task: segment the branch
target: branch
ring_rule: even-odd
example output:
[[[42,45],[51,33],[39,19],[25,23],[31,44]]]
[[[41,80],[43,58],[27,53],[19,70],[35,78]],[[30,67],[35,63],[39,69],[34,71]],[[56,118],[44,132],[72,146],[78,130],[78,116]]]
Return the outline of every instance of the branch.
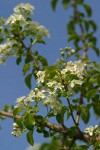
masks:
[[[77,140],[82,140],[86,142],[90,142],[88,141],[95,142],[100,142],[100,135],[99,137],[95,137],[94,139],[94,137],[87,134],[83,132],[78,129],[75,130],[74,139]],[[46,123],[42,122],[36,122],[36,126],[43,126],[55,131],[60,133],[68,135],[67,134],[68,128],[64,128],[60,125],[57,125],[50,122],[44,122]],[[18,115],[14,116],[12,112],[8,112],[0,110],[0,114],[7,117],[14,118],[18,119],[22,117]]]
[[[85,45],[86,44],[86,40],[84,36],[85,32],[85,31],[84,27],[82,23],[79,24],[79,25],[81,33],[81,38],[82,36],[81,40],[82,38],[83,48],[83,54],[82,59],[85,59],[87,56],[87,49]],[[75,4],[75,0],[72,0],[71,3],[72,6],[74,10],[74,16],[77,21],[78,19],[79,21],[80,17],[78,13],[77,5]],[[80,100],[79,105],[82,105],[83,103],[83,94],[81,90],[80,93]],[[76,119],[75,120],[78,125],[80,117],[80,113],[78,110],[77,112]]]
[[[62,125],[57,125],[50,122],[44,122],[46,123],[42,122],[36,122],[36,126],[43,126],[55,131],[59,132],[60,133],[66,133],[67,131],[67,127],[66,129],[61,126]],[[0,114],[7,117],[12,118],[20,119],[22,117],[18,115],[14,116],[12,112],[8,112],[0,110]]]

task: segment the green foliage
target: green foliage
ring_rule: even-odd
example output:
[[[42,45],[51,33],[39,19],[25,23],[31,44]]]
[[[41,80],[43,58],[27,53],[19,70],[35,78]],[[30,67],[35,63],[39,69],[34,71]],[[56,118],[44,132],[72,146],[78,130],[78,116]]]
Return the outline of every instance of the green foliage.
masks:
[[[32,131],[35,124],[35,120],[33,114],[31,113],[27,113],[24,118],[24,122],[23,120],[24,125],[27,129]]]
[[[33,73],[29,74],[25,77],[25,82],[28,88],[31,89],[31,84],[32,74]]]
[[[58,0],[52,0],[51,3],[52,9],[55,10]]]
[[[71,8],[74,13],[70,17],[67,23],[67,31],[68,35],[67,41],[74,45],[75,50],[69,47],[61,48],[60,51],[62,57],[49,67],[47,59],[44,56],[40,55],[38,51],[34,50],[34,44],[45,44],[45,40],[44,37],[48,37],[49,33],[44,26],[40,25],[36,22],[32,21],[31,15],[34,9],[30,4],[19,4],[14,10],[13,17],[9,17],[6,21],[2,17],[0,20],[0,63],[4,63],[8,57],[12,56],[16,56],[16,64],[19,65],[23,61],[22,72],[23,76],[25,76],[25,82],[26,86],[30,89],[30,93],[26,96],[21,97],[16,100],[17,102],[16,106],[11,106],[5,105],[4,108],[5,116],[9,115],[14,118],[13,130],[12,134],[18,138],[23,132],[27,131],[26,137],[29,144],[34,145],[34,128],[39,134],[42,133],[45,138],[51,138],[51,142],[42,144],[39,150],[52,150],[50,149],[59,150],[69,149],[78,150],[86,150],[92,145],[93,149],[100,150],[100,141],[97,140],[100,130],[98,125],[88,127],[83,131],[81,131],[81,122],[88,124],[90,120],[91,114],[91,110],[93,110],[93,117],[100,117],[100,64],[96,62],[92,62],[89,57],[89,51],[92,49],[95,54],[99,57],[100,55],[100,51],[97,45],[97,39],[95,35],[97,28],[96,22],[92,20],[92,10],[90,5],[84,2],[86,0],[78,0],[74,1],[68,0],[62,0],[61,2],[63,7],[65,10]],[[55,11],[59,0],[51,0],[51,6],[53,11]],[[32,77],[35,77],[37,83],[35,89],[31,90],[32,88]],[[46,108],[45,117],[40,112],[40,102],[42,107]],[[82,145],[76,140],[80,140],[87,143]],[[52,117],[57,124],[49,121]],[[29,40],[29,45],[26,46],[25,40]],[[0,119],[4,118],[1,111],[0,115]],[[75,61],[70,61],[73,55],[74,56]],[[9,114],[12,112],[13,110],[13,114]],[[72,122],[70,125],[70,119]]]
[[[30,144],[33,146],[34,145],[33,132],[32,131],[28,131],[26,136],[27,138],[27,140],[29,143]]]

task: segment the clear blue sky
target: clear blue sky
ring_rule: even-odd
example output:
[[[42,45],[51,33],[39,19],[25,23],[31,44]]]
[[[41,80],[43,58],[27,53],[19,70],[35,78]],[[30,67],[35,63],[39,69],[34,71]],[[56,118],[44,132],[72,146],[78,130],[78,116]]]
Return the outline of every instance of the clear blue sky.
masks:
[[[51,10],[50,1],[51,0],[10,0],[6,1],[2,0],[0,2],[0,16],[2,16],[6,18],[10,15],[12,14],[13,10],[14,7],[18,4],[22,2],[28,2],[35,6],[35,14],[33,19],[41,24],[43,24],[48,29],[49,29],[51,36],[51,38],[47,40],[47,44],[45,45],[37,46],[37,49],[47,58],[48,58],[50,64],[53,64],[56,60],[56,58],[60,57],[59,53],[59,49],[68,46],[74,47],[66,42],[68,37],[66,31],[66,24],[68,20],[70,15],[70,11],[65,11],[61,5],[60,2],[55,13]],[[2,64],[0,67],[0,109],[3,109],[2,108],[5,103],[8,104],[15,104],[16,97],[17,98],[21,96],[26,95],[27,95],[29,91],[25,85],[24,81],[24,77],[22,75],[21,66],[17,66],[15,62],[15,58],[10,58],[7,60],[7,64],[3,66]],[[11,137],[12,127],[12,119],[8,119],[3,122],[0,121],[1,127],[2,125],[2,129],[0,132],[0,150],[24,150],[28,147],[28,143],[26,141],[25,135],[19,138],[18,139],[12,136]],[[93,9],[93,19],[97,22],[98,26],[98,30],[96,34],[96,35],[98,39],[98,47],[100,47],[100,13],[99,15],[100,9],[100,1],[90,0],[92,1],[88,0],[86,1],[92,4],[91,5]],[[35,142],[38,143],[45,141],[45,139],[43,139],[42,135],[39,135],[35,134]],[[90,123],[95,125],[97,123],[92,119]],[[95,55],[91,54],[91,58],[93,59],[97,57]],[[99,58],[98,61],[100,62]]]

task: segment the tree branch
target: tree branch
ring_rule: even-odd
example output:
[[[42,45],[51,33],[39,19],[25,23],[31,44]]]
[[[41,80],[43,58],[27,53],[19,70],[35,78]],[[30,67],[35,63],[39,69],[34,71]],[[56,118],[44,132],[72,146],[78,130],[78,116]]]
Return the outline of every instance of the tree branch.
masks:
[[[66,129],[61,126],[62,125],[57,125],[50,122],[36,122],[36,126],[43,126],[55,131],[56,131],[60,133],[66,133],[67,131],[67,127]],[[19,119],[22,117],[18,115],[14,116],[12,112],[8,112],[1,110],[0,109],[0,114],[7,117]]]
[[[92,141],[90,142],[95,142],[99,141],[100,143],[100,136],[94,138],[94,137],[87,134],[83,132],[78,129],[75,130],[74,139],[77,140],[82,140],[86,142]],[[68,135],[67,134],[68,128],[64,128],[60,125],[57,125],[50,122],[44,122],[46,123],[42,122],[36,122],[36,126],[43,126],[48,128],[54,131],[56,131],[60,133]],[[0,109],[0,114],[7,117],[14,118],[18,119],[22,117],[18,115],[14,116],[12,112],[8,112],[1,110]]]

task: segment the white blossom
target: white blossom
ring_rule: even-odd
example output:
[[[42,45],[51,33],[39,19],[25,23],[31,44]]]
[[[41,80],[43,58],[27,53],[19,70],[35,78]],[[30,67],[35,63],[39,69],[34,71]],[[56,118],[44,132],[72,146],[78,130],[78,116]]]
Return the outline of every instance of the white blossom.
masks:
[[[6,20],[5,25],[10,24],[8,23],[13,24],[17,22],[15,21],[20,21],[20,23],[25,22],[26,22],[26,19],[20,14],[21,15],[17,14],[14,14],[12,15]]]
[[[17,137],[21,136],[22,134],[26,129],[21,129],[18,125],[17,123],[13,123],[13,132],[11,132],[11,134]]]
[[[83,81],[79,80],[75,80],[75,79],[71,81],[70,86],[71,87],[73,88],[75,85],[82,85]]]
[[[14,12],[18,14],[25,13],[25,12],[30,15],[31,14],[33,14],[33,10],[35,9],[34,6],[30,5],[32,4],[26,3],[22,3],[18,5],[14,8]]]
[[[86,65],[87,64],[83,63],[79,60],[80,61],[76,61],[72,62],[73,61],[68,62],[64,70],[63,68],[61,72],[62,74],[62,75],[68,72],[70,72],[70,74],[76,75],[80,78],[83,79],[83,77]]]
[[[11,45],[10,41],[8,41],[5,43],[0,45],[0,54],[8,55],[10,53],[11,49]]]
[[[19,105],[24,103],[25,97],[26,96],[23,96],[18,98],[17,99],[16,101]]]
[[[100,136],[100,127],[97,125],[93,126],[90,126],[85,129],[84,132],[90,135],[91,136],[95,136],[93,135]]]
[[[36,100],[40,100],[45,98],[45,91],[43,89],[42,91],[37,88],[35,88],[33,92],[32,90],[29,94],[29,98],[30,97]]]
[[[45,75],[45,71],[38,71],[37,76],[37,82],[39,83],[43,83],[44,81]]]
[[[63,89],[63,85],[59,82],[55,81],[51,81],[47,83],[47,85],[50,89],[50,87],[53,88],[54,88],[54,90],[60,89],[61,91]]]

